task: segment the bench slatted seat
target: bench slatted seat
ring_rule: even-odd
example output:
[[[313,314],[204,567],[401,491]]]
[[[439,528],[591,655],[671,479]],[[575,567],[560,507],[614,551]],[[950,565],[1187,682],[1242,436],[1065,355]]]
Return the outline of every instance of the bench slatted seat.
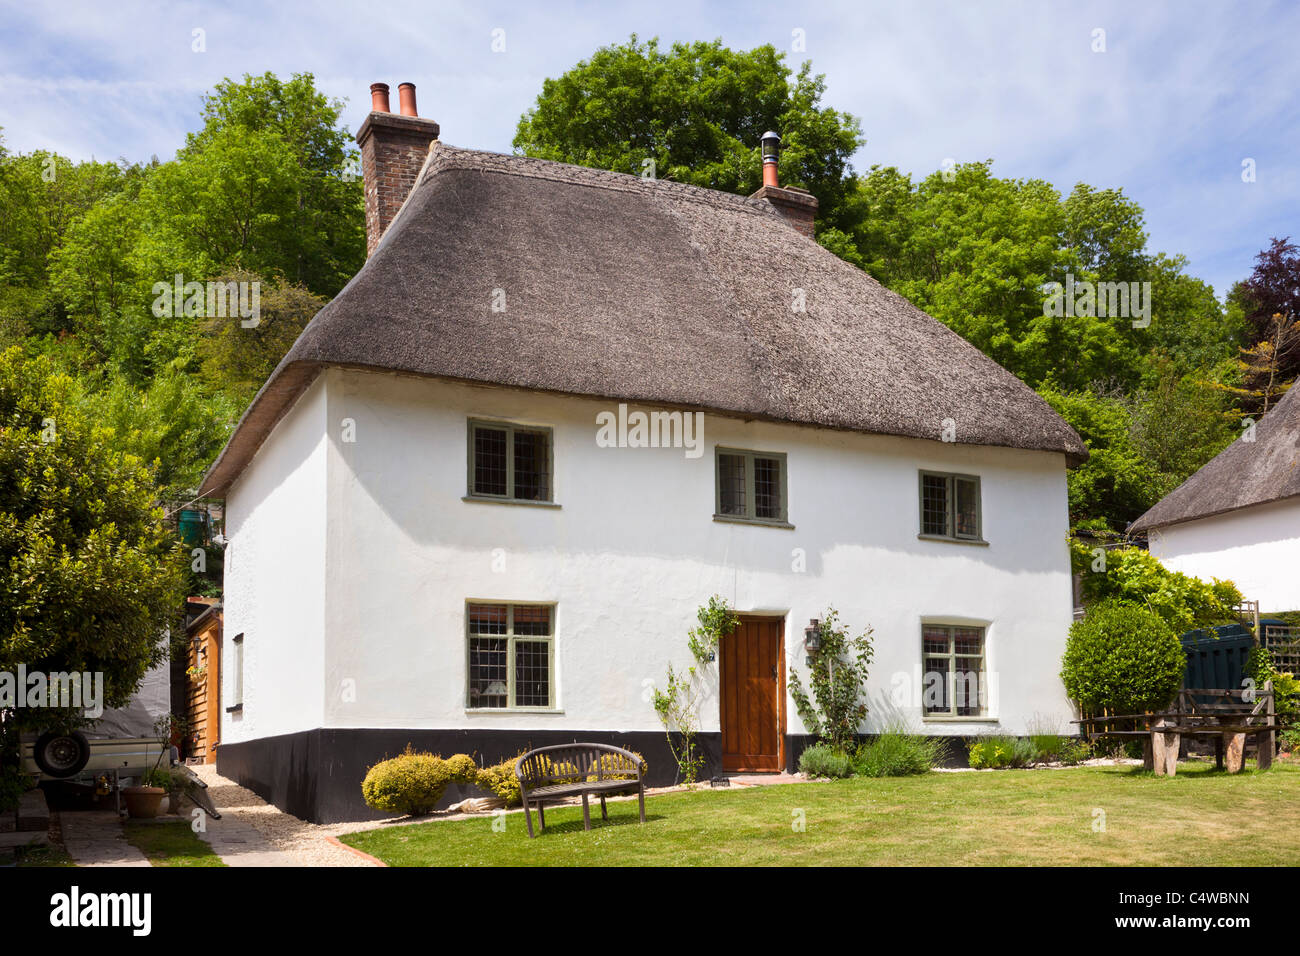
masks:
[[[537,807],[540,828],[545,829],[544,803],[563,801],[579,795],[582,801],[584,829],[590,830],[589,796],[599,796],[603,820],[607,819],[606,796],[637,791],[641,824],[645,822],[644,787],[644,765],[640,757],[629,751],[608,745],[591,743],[575,743],[544,747],[522,754],[515,763],[515,774],[520,783],[522,801],[530,838],[535,836],[529,806]]]

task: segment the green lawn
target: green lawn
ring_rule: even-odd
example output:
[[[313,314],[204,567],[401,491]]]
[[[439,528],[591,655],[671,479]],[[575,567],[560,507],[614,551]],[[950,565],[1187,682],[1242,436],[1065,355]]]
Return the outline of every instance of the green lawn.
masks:
[[[183,820],[171,820],[159,822],[129,820],[124,823],[124,831],[127,840],[143,852],[154,867],[220,867],[226,865],[212,849],[209,844],[201,839],[192,831],[188,822]]]
[[[1286,835],[1300,830],[1300,765],[1283,763],[1264,773],[1249,768],[1234,777],[1214,770],[1212,763],[1184,762],[1173,779],[1124,767],[930,774],[906,778],[867,779],[668,794],[647,799],[647,825],[638,825],[635,802],[610,803],[610,820],[603,824],[596,809],[591,833],[583,832],[580,806],[547,810],[547,831],[529,841],[522,814],[508,814],[504,832],[494,832],[490,818],[388,827],[345,835],[341,840],[394,866],[563,865],[1164,865],[1294,865],[1295,851]],[[793,826],[801,819],[807,824],[802,833]]]

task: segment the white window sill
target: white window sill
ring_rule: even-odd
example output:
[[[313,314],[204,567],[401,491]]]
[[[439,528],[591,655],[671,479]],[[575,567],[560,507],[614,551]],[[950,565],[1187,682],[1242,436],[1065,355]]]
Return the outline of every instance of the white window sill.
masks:
[[[506,715],[519,714],[542,715],[562,715],[566,712],[562,709],[545,708],[508,707],[500,708],[494,707],[492,708],[465,708],[466,715]]]
[[[982,546],[986,547],[989,546],[989,542],[983,539],[962,538],[921,533],[917,535],[918,540],[942,542],[969,545]]]
[[[759,527],[765,527],[789,530],[794,530],[795,526],[789,522],[766,519],[754,519],[735,516],[714,514],[713,521],[720,523],[727,523]]]
[[[522,499],[502,498],[472,495],[465,495],[461,500],[465,502],[495,504],[499,505],[522,506],[555,509],[559,509],[562,505],[551,501],[541,501]]]
[[[1000,722],[999,718],[986,716],[938,715],[925,715],[922,719],[923,723],[965,723],[996,724]]]

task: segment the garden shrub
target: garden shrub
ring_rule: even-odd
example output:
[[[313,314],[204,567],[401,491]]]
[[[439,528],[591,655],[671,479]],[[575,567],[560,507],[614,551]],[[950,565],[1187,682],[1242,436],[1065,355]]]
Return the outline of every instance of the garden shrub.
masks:
[[[899,726],[891,726],[871,740],[862,744],[855,753],[852,761],[854,773],[867,777],[888,777],[927,773],[941,762],[946,752],[946,744],[941,740],[911,733]]]
[[[603,771],[603,779],[626,780],[633,780],[637,779],[636,773],[611,773],[614,767],[621,763],[621,759],[612,754],[603,754],[598,757],[595,765],[587,778],[588,782],[597,780],[597,768]],[[642,779],[648,771],[648,763],[641,754],[634,752],[640,764]]]
[[[1242,601],[1242,594],[1233,582],[1214,579],[1209,583],[1182,573],[1169,570],[1147,551],[1133,547],[1105,550],[1103,568],[1096,568],[1098,557],[1086,542],[1071,538],[1071,553],[1074,572],[1081,574],[1085,601],[1090,604],[1108,601],[1120,601],[1140,605],[1156,613],[1179,635],[1189,630],[1236,621],[1234,607]]]
[[[409,745],[400,756],[382,761],[369,768],[362,785],[363,797],[367,805],[376,810],[413,815],[423,815],[435,810],[449,783],[478,783],[479,769],[470,756],[461,754],[445,759],[436,755],[415,751]]]
[[[502,799],[507,807],[520,805],[521,801],[521,790],[519,781],[515,774],[515,765],[518,758],[524,752],[523,751],[494,765],[482,768],[478,771],[476,785]]]
[[[820,740],[845,753],[855,740],[858,727],[867,712],[865,697],[869,668],[874,652],[870,627],[855,639],[838,621],[838,613],[832,608],[827,608],[820,625],[821,645],[816,652],[810,652],[809,690],[805,690],[798,671],[791,667],[789,679],[789,691],[805,728]]]
[[[1157,614],[1142,607],[1117,601],[1106,601],[1091,608],[1083,619],[1073,623],[1068,636],[1061,676],[1067,692],[1083,711],[1091,714],[1106,713],[1124,715],[1150,712],[1170,704],[1181,685],[1186,665],[1185,655],[1175,631]]]
[[[33,782],[18,763],[0,762],[0,812],[8,812],[17,808],[21,797],[31,786]]]
[[[1267,648],[1255,647],[1250,651],[1242,674],[1255,681],[1256,689],[1262,690],[1264,683],[1269,680],[1273,680],[1274,701],[1275,711],[1281,724],[1293,724],[1300,715],[1300,685],[1300,681],[1294,675],[1279,671],[1275,666],[1271,652]]]
[[[1029,739],[1005,735],[988,735],[979,738],[968,747],[968,765],[976,769],[994,769],[1027,767],[1039,759],[1039,754],[1034,745]]]
[[[799,759],[799,770],[809,777],[822,777],[837,779],[850,777],[853,772],[853,762],[846,752],[837,750],[826,744],[816,744],[803,751]]]
[[[1057,762],[1065,764],[1077,764],[1091,756],[1092,747],[1087,741],[1077,737],[1060,734],[1055,723],[1038,718],[1030,723],[1027,737],[1037,753],[1038,760],[1046,762]]]

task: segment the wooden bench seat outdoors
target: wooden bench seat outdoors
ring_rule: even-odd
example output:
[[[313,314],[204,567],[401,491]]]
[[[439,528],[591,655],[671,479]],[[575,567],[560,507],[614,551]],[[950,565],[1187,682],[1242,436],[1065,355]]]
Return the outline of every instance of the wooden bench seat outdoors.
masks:
[[[645,822],[643,762],[636,754],[613,746],[590,743],[577,743],[551,746],[530,751],[520,756],[515,765],[515,774],[520,783],[522,801],[530,838],[535,837],[529,805],[537,807],[540,828],[544,829],[544,802],[561,802],[577,795],[582,799],[584,829],[590,830],[589,796],[600,797],[602,818],[607,820],[606,797],[612,794],[637,792],[641,823]]]
[[[1184,689],[1180,691],[1172,710],[1142,714],[1093,716],[1074,721],[1088,737],[1137,737],[1144,742],[1144,766],[1158,775],[1175,775],[1183,738],[1211,738],[1215,741],[1217,767],[1235,774],[1243,769],[1247,734],[1254,736],[1257,742],[1257,767],[1261,770],[1271,767],[1276,751],[1277,736],[1285,727],[1276,713],[1275,692],[1272,681],[1268,681],[1250,697],[1240,688]]]

